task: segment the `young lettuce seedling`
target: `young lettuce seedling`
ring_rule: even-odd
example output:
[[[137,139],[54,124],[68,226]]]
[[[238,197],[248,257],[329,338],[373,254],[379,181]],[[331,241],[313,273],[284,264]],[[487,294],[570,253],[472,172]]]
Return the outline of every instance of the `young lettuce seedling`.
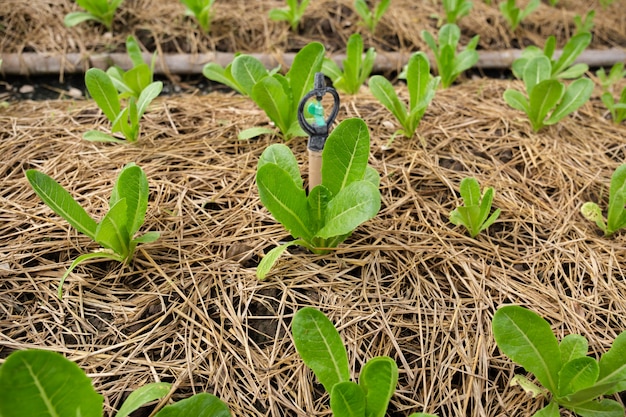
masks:
[[[255,84],[265,77],[274,75],[279,71],[280,67],[275,68],[271,71],[267,70],[260,60],[252,56],[244,54],[240,54],[235,57],[232,62],[224,68],[216,63],[207,63],[203,68],[203,75],[210,80],[216,82],[226,85],[241,94],[250,97]]]
[[[107,69],[106,73],[110,78],[119,93],[119,98],[124,99],[132,97],[138,101],[143,91],[151,87],[153,83],[154,71],[154,67],[156,60],[156,51],[153,55],[150,66],[144,62],[141,50],[138,43],[132,35],[126,39],[126,49],[133,66],[130,70],[126,71],[117,66],[113,66]]]
[[[71,196],[62,186],[49,176],[36,170],[26,170],[26,177],[37,195],[57,214],[61,216],[80,232],[88,236],[105,248],[105,250],[81,255],[73,261],[61,279],[58,291],[59,298],[62,298],[62,285],[66,278],[75,267],[85,261],[96,258],[107,258],[128,264],[134,253],[137,243],[148,243],[157,240],[159,236],[159,232],[149,232],[143,235],[134,237],[144,222],[148,201],[148,183],[146,175],[141,168],[132,162],[122,169],[113,188],[109,202],[109,210],[99,224],[92,219],[87,213]]]
[[[390,400],[395,390],[398,378],[398,369],[395,361],[386,355],[373,358],[366,362],[360,372],[358,384],[350,380],[350,373],[347,353],[340,336],[333,324],[322,312],[310,307],[306,307],[295,313],[292,323],[292,334],[296,348],[305,363],[314,373],[319,381],[330,395],[330,405],[334,417],[384,417]]]
[[[573,19],[575,26],[575,34],[578,34],[586,32],[592,33],[591,32],[594,26],[595,10],[591,10],[586,14],[584,18],[580,15],[575,15]]]
[[[369,133],[365,122],[360,119],[347,119],[338,125],[331,133],[326,141],[322,154],[321,184],[312,189],[307,197],[296,158],[286,145],[276,144],[269,146],[259,158],[256,179],[261,201],[275,219],[283,225],[296,240],[286,243],[271,250],[262,260],[257,269],[257,278],[263,279],[283,252],[290,246],[299,245],[319,254],[328,253],[329,249],[335,247],[342,242],[362,223],[374,217],[380,209],[379,175],[374,169],[368,166],[369,146]]]
[[[537,57],[544,56],[549,59],[551,68],[550,79],[573,79],[581,77],[588,69],[588,65],[583,63],[576,64],[572,65],[576,59],[586,48],[590,43],[592,38],[591,34],[587,32],[583,32],[572,37],[565,45],[559,58],[555,60],[553,57],[556,45],[556,40],[555,36],[550,36],[547,40],[543,50],[535,46],[530,46],[524,49],[520,58],[516,59],[512,66],[512,71],[517,78],[522,79],[526,65],[533,59]]]
[[[608,237],[626,226],[626,163],[618,167],[614,172],[611,178],[609,193],[609,204],[606,222],[599,206],[595,203],[591,202],[586,202],[581,208],[581,212],[585,218],[596,223],[597,225],[604,233]]]
[[[270,19],[276,21],[286,21],[290,23],[291,29],[295,33],[298,29],[299,24],[310,1],[311,0],[286,0],[287,8],[274,9],[270,10],[269,15]]]
[[[112,22],[116,11],[123,1],[124,0],[76,0],[76,3],[82,8],[86,10],[86,12],[73,12],[66,15],[64,19],[64,23],[66,27],[71,27],[88,20],[93,20],[102,24],[110,31],[112,27]]]
[[[390,5],[391,0],[380,0],[374,9],[371,11],[366,1],[367,0],[354,0],[354,8],[357,13],[361,18],[363,23],[368,29],[372,33],[374,33],[378,23],[385,13]]]
[[[61,416],[102,417],[104,413],[103,406],[103,397],[95,391],[91,381],[77,365],[56,352],[39,350],[22,350],[11,353],[0,367],[0,415],[8,417]],[[200,393],[162,408],[154,417],[195,416],[193,417],[230,417],[228,406],[217,397],[207,393]],[[126,417],[141,407],[152,401],[163,398],[169,394],[171,389],[171,383],[160,382],[145,385],[137,389],[130,394],[113,417]]]
[[[211,25],[212,15],[212,7],[216,0],[180,0],[182,4],[186,7],[186,14],[190,16],[195,16],[198,24],[204,33],[208,33]]]
[[[442,0],[444,10],[446,15],[446,19],[447,23],[452,23],[456,24],[460,18],[468,15],[473,5],[471,1],[467,0]]]
[[[587,356],[588,342],[583,336],[574,334],[568,335],[559,343],[554,335],[548,322],[535,313],[520,306],[507,305],[498,309],[494,315],[492,322],[494,336],[499,350],[529,372],[533,373],[543,388],[539,387],[522,375],[516,375],[513,380],[534,396],[548,397],[550,393],[549,404],[533,415],[536,417],[560,417],[559,407],[563,407],[585,417],[624,417],[624,406],[614,400],[598,398],[604,395],[611,395],[626,389],[626,332],[622,332],[614,341],[611,348],[598,360]]]
[[[533,128],[536,132],[546,125],[556,124],[562,119],[582,106],[590,97],[593,90],[593,83],[590,79],[582,78],[576,80],[566,87],[564,83],[551,78],[552,71],[550,59],[545,56],[539,56],[530,60],[524,67],[523,77],[528,99],[519,91],[511,89],[505,91],[503,97],[509,106],[526,113]]]
[[[441,83],[443,88],[449,87],[461,73],[475,65],[479,58],[478,52],[475,51],[479,40],[479,35],[473,37],[463,51],[457,54],[456,52],[461,33],[459,27],[455,24],[447,24],[440,28],[438,36],[438,45],[433,36],[427,31],[421,31],[422,37],[434,54],[438,73],[441,78]]]
[[[428,59],[424,53],[420,52],[411,56],[408,63],[406,72],[407,86],[409,93],[409,106],[408,111],[400,101],[392,85],[386,78],[377,75],[372,77],[369,82],[369,86],[372,93],[396,118],[402,127],[398,132],[409,138],[413,136],[428,106],[434,97],[436,89],[440,81],[440,77],[432,77],[430,73],[430,67]]]
[[[620,62],[613,65],[608,75],[602,67],[596,73],[602,87],[603,93],[601,97],[602,101],[610,112],[613,120],[616,125],[626,119],[626,86],[621,92],[618,101],[615,100],[612,93],[614,85],[626,75],[626,71],[624,69],[624,63]]]
[[[485,230],[496,221],[502,211],[498,209],[490,216],[494,191],[491,187],[487,188],[481,198],[479,183],[475,178],[467,177],[462,180],[460,184],[460,192],[464,202],[464,206],[459,206],[450,213],[450,221],[455,225],[464,225],[473,239],[482,231]]]
[[[346,58],[343,62],[343,72],[334,61],[328,58],[324,58],[322,68],[322,72],[331,79],[335,88],[351,95],[357,94],[360,88],[369,76],[372,70],[376,56],[375,49],[371,47],[366,52],[363,58],[363,41],[360,34],[356,33],[349,37],[346,49]]]
[[[507,0],[504,2],[500,3],[499,7],[501,12],[505,19],[508,23],[512,31],[515,31],[521,22],[540,5],[541,1],[539,0],[530,0],[526,8],[520,9],[516,4],[516,0]]]

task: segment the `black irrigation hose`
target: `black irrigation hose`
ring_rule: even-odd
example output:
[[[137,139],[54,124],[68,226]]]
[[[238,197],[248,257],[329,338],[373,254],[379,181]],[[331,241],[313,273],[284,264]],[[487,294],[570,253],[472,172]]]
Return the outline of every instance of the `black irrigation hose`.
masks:
[[[94,67],[105,69],[116,64],[125,70],[131,67],[130,58],[124,53],[111,53],[87,55],[76,53],[71,53],[64,55],[50,55],[43,53],[22,53],[20,54],[0,54],[2,61],[0,73],[10,75],[41,75],[83,73],[89,68]],[[232,53],[217,52],[197,54],[165,54],[157,58],[155,74],[201,74],[203,66],[209,62],[214,62],[224,67],[231,62],[236,55]],[[586,50],[577,58],[576,63],[585,63],[592,67],[607,67],[619,62],[626,62],[626,48],[613,48],[605,50]],[[474,67],[484,69],[503,69],[510,68],[513,61],[521,55],[521,50],[514,49],[498,51],[479,51],[479,61]],[[410,54],[394,52],[378,52],[373,70],[374,74],[400,70],[407,62]],[[271,54],[251,53],[251,55],[259,59],[266,67],[271,68],[280,64],[286,68],[290,66],[296,53]],[[340,65],[345,58],[345,54],[336,54],[331,57]],[[149,63],[152,54],[145,54],[144,59]],[[556,51],[554,55],[559,56],[561,51]]]

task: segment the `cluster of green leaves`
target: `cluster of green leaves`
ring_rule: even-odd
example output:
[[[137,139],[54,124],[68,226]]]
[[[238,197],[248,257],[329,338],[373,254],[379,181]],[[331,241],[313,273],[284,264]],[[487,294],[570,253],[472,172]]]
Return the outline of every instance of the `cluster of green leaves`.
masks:
[[[281,8],[271,9],[269,13],[270,19],[276,21],[286,21],[290,23],[292,31],[296,32],[300,22],[310,1],[311,0],[286,0],[287,8]]]
[[[88,69],[85,76],[85,84],[90,94],[112,125],[111,133],[121,132],[128,142],[136,142],[140,134],[140,120],[150,104],[162,91],[163,85],[161,81],[153,81],[153,69],[156,55],[154,55],[150,66],[144,62],[139,45],[133,37],[129,36],[126,42],[127,52],[134,66],[126,72],[116,66],[110,68],[105,72],[97,68]],[[92,130],[84,133],[83,138],[90,141],[123,143],[125,141],[96,130]],[[122,100],[128,100],[128,105],[122,109]]]
[[[527,8],[520,9],[516,4],[516,0],[507,0],[504,2],[500,3],[499,7],[502,14],[509,25],[512,31],[515,31],[521,22],[531,13],[538,8],[542,0],[530,0],[526,7]]]
[[[62,286],[65,279],[74,268],[82,262],[96,258],[106,258],[125,263],[129,262],[133,255],[137,244],[155,241],[159,236],[159,232],[149,232],[136,238],[135,235],[144,223],[148,200],[148,183],[147,178],[143,170],[132,162],[122,169],[113,188],[109,202],[109,210],[98,224],[71,196],[62,186],[49,176],[37,170],[26,170],[26,177],[37,195],[57,214],[62,217],[80,232],[88,236],[105,248],[105,250],[84,254],[75,259],[63,276],[59,285],[58,296],[62,297]]]
[[[614,123],[618,124],[626,119],[626,87],[623,88],[618,100],[616,101],[613,95],[613,86],[619,81],[626,76],[626,70],[624,70],[624,63],[621,62],[614,64],[608,74],[601,67],[596,73],[601,85],[603,92],[601,97],[602,101],[610,112]]]
[[[360,34],[352,34],[349,39],[346,48],[346,58],[343,62],[343,71],[332,59],[324,58],[322,68],[322,72],[332,80],[334,88],[352,95],[358,93],[360,88],[369,76],[372,70],[376,56],[374,48],[370,47],[363,57],[363,41]]]
[[[182,4],[186,7],[186,14],[190,16],[195,16],[198,23],[203,32],[207,33],[209,32],[212,18],[212,7],[216,0],[180,0]]]
[[[556,39],[553,35],[548,38],[543,49],[534,46],[530,46],[524,49],[520,58],[516,59],[513,63],[512,68],[513,73],[518,79],[523,79],[524,75],[524,71],[529,62],[535,58],[543,56],[549,59],[551,69],[550,74],[550,79],[571,79],[578,78],[584,74],[589,69],[586,63],[573,64],[576,59],[587,47],[590,44],[592,37],[588,31],[574,35],[565,45],[558,59],[553,58],[556,46]]]
[[[444,10],[446,15],[446,19],[447,23],[452,23],[456,24],[460,18],[468,15],[473,6],[472,2],[468,0],[442,0]]]
[[[76,0],[77,4],[87,12],[73,12],[66,15],[64,19],[64,23],[67,27],[71,27],[88,20],[94,20],[104,25],[109,30],[111,30],[113,19],[116,11],[123,1],[124,0]]]
[[[369,86],[372,93],[396,118],[402,127],[398,132],[409,138],[413,136],[427,108],[434,96],[441,77],[433,77],[430,73],[430,65],[427,57],[424,53],[420,52],[411,56],[408,63],[406,73],[407,86],[409,93],[409,105],[408,110],[400,100],[391,83],[383,76],[375,75],[370,79]]]
[[[525,65],[522,76],[528,97],[527,99],[519,90],[507,89],[504,94],[505,101],[512,107],[526,113],[534,130],[538,131],[546,125],[555,124],[569,114],[581,107],[590,97],[593,90],[593,82],[585,78],[579,78],[566,87],[564,83],[552,78],[553,71],[550,59],[545,56],[539,56],[532,59]]]
[[[260,61],[253,57],[242,54],[235,58],[225,69],[214,63],[207,64],[203,69],[204,76],[211,80],[225,84],[245,95],[249,96],[268,116],[279,130],[284,140],[290,140],[293,136],[306,136],[298,122],[297,115],[298,105],[301,99],[313,88],[315,73],[321,71],[325,50],[322,44],[313,41],[300,50],[296,55],[289,71],[284,76],[276,72],[269,72]],[[271,130],[254,128],[241,133],[240,138],[248,138],[263,133],[272,132]]]
[[[262,260],[257,269],[257,277],[263,280],[280,255],[290,246],[297,245],[305,247],[315,253],[325,253],[342,242],[362,223],[374,217],[380,209],[379,174],[368,165],[369,149],[369,132],[364,120],[355,118],[345,120],[334,129],[329,136],[322,152],[321,184],[313,188],[307,197],[296,158],[288,147],[282,144],[273,144],[266,149],[259,159],[256,180],[261,201],[275,219],[283,225],[296,240],[286,243],[271,250]]]
[[[368,28],[371,33],[375,33],[376,28],[379,22],[387,10],[390,5],[391,0],[380,0],[374,8],[370,9],[366,1],[367,0],[354,0],[354,8],[356,12],[360,17],[364,26]]]
[[[496,221],[500,214],[500,209],[495,210],[493,214],[489,215],[491,211],[494,191],[491,187],[487,188],[481,197],[479,182],[475,178],[467,177],[462,180],[460,184],[460,192],[464,205],[456,208],[450,214],[450,221],[455,225],[464,225],[469,232],[472,238],[476,237],[481,231],[485,230]]]
[[[611,178],[609,193],[609,198],[607,218],[606,221],[598,204],[591,202],[585,202],[581,208],[582,215],[589,220],[594,221],[607,237],[626,226],[626,164],[623,164],[615,170]]]
[[[473,37],[463,51],[457,54],[457,48],[460,38],[461,32],[459,27],[455,24],[446,24],[440,28],[438,36],[438,43],[435,39],[429,32],[425,30],[421,32],[422,37],[434,54],[438,73],[441,78],[441,84],[443,88],[449,87],[457,78],[461,73],[475,65],[479,58],[478,52],[476,50],[479,39],[478,35]]]
[[[591,10],[586,14],[584,18],[579,15],[575,15],[573,19],[574,19],[575,28],[575,34],[586,32],[591,32],[594,26],[595,10]]]
[[[522,375],[516,375],[515,381],[534,396],[547,396],[549,391],[551,395],[549,404],[533,415],[536,417],[560,417],[559,407],[563,407],[585,417],[624,417],[624,406],[613,400],[607,399],[597,400],[600,396],[609,395],[626,390],[626,332],[621,333],[614,341],[611,348],[598,360],[587,356],[588,342],[582,335],[571,334],[564,337],[560,344],[554,335],[548,322],[535,313],[522,307],[510,305],[499,308],[494,315],[492,323],[494,336],[499,350],[532,374],[544,388],[539,387]]]
[[[103,397],[94,390],[91,381],[77,365],[56,352],[37,350],[25,350],[12,352],[0,367],[0,415],[4,417],[61,416],[100,417],[104,416],[103,405]],[[201,393],[162,408],[154,417],[230,417],[230,412],[227,405],[215,396],[207,393]],[[130,394],[114,417],[127,417],[136,410],[152,401],[165,397],[171,391],[171,383],[152,383],[141,387]]]

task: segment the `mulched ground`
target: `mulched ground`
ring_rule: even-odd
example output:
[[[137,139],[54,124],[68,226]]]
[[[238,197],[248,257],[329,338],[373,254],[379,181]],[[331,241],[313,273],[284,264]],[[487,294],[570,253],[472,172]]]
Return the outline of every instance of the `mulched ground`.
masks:
[[[514,302],[532,309],[550,321],[557,336],[580,333],[590,341],[590,354],[599,357],[626,326],[625,234],[608,239],[578,212],[584,201],[596,201],[606,208],[610,175],[626,158],[626,126],[612,124],[596,90],[590,102],[558,124],[534,134],[525,116],[504,104],[502,92],[520,81],[464,78],[460,84],[438,92],[414,138],[396,138],[390,150],[382,150],[398,125],[364,88],[356,97],[344,97],[338,121],[351,117],[363,117],[372,133],[371,165],[381,174],[382,209],[376,218],[359,227],[347,241],[329,255],[317,256],[295,248],[285,255],[267,281],[258,282],[254,271],[262,255],[289,236],[260,203],[254,179],[258,157],[277,136],[238,142],[237,133],[249,127],[269,124],[266,117],[250,100],[230,93],[191,94],[160,97],[146,115],[141,139],[137,145],[93,144],[80,139],[87,129],[110,127],[93,102],[85,100],[22,101],[0,110],[0,318],[0,358],[16,349],[39,348],[59,351],[78,363],[93,379],[96,389],[105,396],[106,415],[111,415],[130,391],[153,380],[174,382],[173,400],[206,390],[228,402],[234,416],[329,416],[328,397],[294,350],[290,329],[292,314],[304,305],[319,308],[335,323],[345,341],[354,378],[367,358],[387,354],[397,361],[401,375],[388,415],[400,417],[419,410],[446,416],[529,416],[543,405],[508,384],[517,367],[497,350],[491,331],[491,318],[498,305]],[[68,29],[54,22],[74,7],[66,0],[55,2],[9,0],[10,7],[0,13],[2,52],[35,51],[57,52],[118,49],[132,26],[148,49],[192,52],[220,48],[263,50],[298,48],[309,36],[337,33],[337,50],[355,24],[349,1],[314,2],[300,35],[293,36],[280,24],[259,19],[259,12],[280,5],[280,1],[218,3],[214,29],[237,26],[245,35],[198,35],[189,19],[170,17],[183,9],[177,2],[126,1],[112,37],[93,25]],[[65,284],[63,300],[56,298],[57,282],[73,258],[98,248],[48,209],[30,189],[23,172],[34,167],[60,181],[94,218],[102,218],[118,170],[131,160],[144,168],[150,181],[150,203],[144,230],[160,230],[160,240],[140,246],[130,266],[98,260],[78,267]],[[475,0],[475,14],[460,21],[466,37],[480,30],[482,47],[513,47],[516,39],[539,39],[570,26],[571,15],[585,10],[578,1],[561,0],[556,10],[544,4],[514,36],[502,28],[497,8]],[[459,204],[458,183],[467,175],[496,190],[494,205],[503,211],[497,223],[474,239],[448,221],[449,212]],[[419,28],[436,25],[437,3],[395,0],[416,14],[390,10],[373,42],[382,47],[411,49],[420,45]],[[594,46],[600,48],[625,44],[623,1],[597,13]],[[288,143],[307,172],[305,139],[297,138]],[[397,86],[405,100],[409,99],[405,87]]]

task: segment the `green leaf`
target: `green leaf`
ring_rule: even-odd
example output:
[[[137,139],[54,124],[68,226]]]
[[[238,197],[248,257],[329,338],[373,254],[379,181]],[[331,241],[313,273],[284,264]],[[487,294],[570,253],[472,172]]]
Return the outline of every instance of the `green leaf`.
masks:
[[[365,417],[385,417],[389,402],[396,388],[398,377],[398,370],[396,362],[392,358],[384,356],[372,358],[364,365],[359,378],[359,384],[365,393],[366,401],[366,406]]]
[[[202,74],[208,79],[225,85],[238,92],[243,95],[250,95],[245,93],[244,93],[243,89],[233,78],[231,74],[231,68],[228,66],[226,70],[219,65],[215,63],[207,63],[202,70]]]
[[[281,245],[276,247],[271,250],[264,256],[260,262],[257,267],[256,275],[258,280],[264,280],[281,255],[283,254],[288,247],[300,244],[303,242],[296,240]]]
[[[95,391],[90,380],[77,365],[56,352],[37,350],[14,351],[5,361],[0,368],[0,415],[4,417],[42,416],[59,417],[71,416],[92,417],[102,417],[103,397]]]
[[[503,97],[508,105],[517,110],[522,111],[528,114],[530,110],[528,101],[524,95],[520,92],[512,89],[508,89],[504,92]]]
[[[591,221],[595,222],[598,227],[607,234],[607,227],[604,221],[601,209],[596,203],[591,202],[587,202],[582,205],[581,210],[581,214],[587,219]]]
[[[261,201],[265,207],[269,210],[273,217],[279,222],[291,233],[294,238],[302,238],[307,241],[311,240],[313,233],[310,227],[311,223],[309,217],[306,195],[304,189],[294,182],[292,177],[288,171],[272,163],[267,163],[258,168],[256,178],[258,188]]]
[[[622,164],[616,169],[612,175],[609,192],[609,204],[607,216],[607,222],[606,233],[610,235],[625,226],[626,211],[624,208],[626,200],[625,190],[626,186],[626,164]]]
[[[342,71],[335,61],[329,58],[324,58],[322,65],[321,72],[326,76],[331,79],[335,88],[339,89],[339,86],[337,84],[343,75]]]
[[[410,56],[407,68],[407,87],[409,91],[409,108],[412,110],[418,107],[421,107],[429,92],[429,86],[431,78],[429,61],[427,57],[423,52],[419,52]]]
[[[271,9],[268,14],[270,19],[274,21],[286,21],[291,22],[292,18],[290,13],[289,10],[283,9]]]
[[[217,397],[208,393],[198,393],[188,398],[166,406],[157,413],[154,417],[231,417],[231,414],[226,404]]]
[[[132,95],[137,99],[141,93],[152,81],[152,72],[149,66],[145,63],[141,63],[141,64],[137,66],[132,68],[123,74],[123,81],[126,86],[132,91]]]
[[[572,360],[564,364],[559,372],[558,392],[559,396],[563,397],[591,386],[596,382],[599,374],[599,366],[597,361],[593,358],[584,356]]]
[[[237,135],[238,140],[247,140],[264,135],[271,135],[276,131],[273,129],[262,127],[254,127],[252,128],[245,129],[239,132],[238,137]]]
[[[599,382],[605,383],[612,382],[617,383],[626,381],[626,332],[623,332],[617,336],[609,350],[601,358],[599,362],[600,371],[599,374]]]
[[[330,191],[324,186],[320,184],[311,190],[307,199],[309,211],[311,219],[311,229],[316,233],[323,227],[325,219],[327,206],[332,197]]]
[[[533,373],[540,383],[554,393],[557,392],[558,373],[561,367],[561,362],[558,342],[547,322],[537,314],[520,306],[509,305],[499,308],[494,315],[492,322],[494,337],[499,348],[502,352],[529,372]]]
[[[142,53],[139,45],[135,38],[131,35],[129,35],[126,40],[126,47],[127,53],[133,63],[133,67],[137,67],[144,64]],[[146,85],[153,81],[151,80],[146,83]]]
[[[360,85],[360,71],[362,62],[363,42],[361,35],[357,33],[350,36],[346,45],[346,58],[343,62],[344,76],[344,81],[348,90],[354,94],[357,92]]]
[[[163,86],[162,81],[157,81],[148,85],[141,93],[137,102],[137,115],[140,119],[145,112],[149,104],[161,93]]]
[[[524,375],[519,374],[515,374],[511,380],[509,384],[511,387],[515,386],[519,386],[528,394],[533,398],[541,396],[547,396],[548,391],[544,388],[540,387],[536,385],[532,382]]]
[[[289,96],[289,92],[285,90],[283,84],[276,78],[278,74],[273,77],[266,77],[261,80],[253,87],[251,97],[261,109],[263,109],[267,115],[276,125],[283,134],[287,131],[291,123],[291,115],[292,111],[291,106],[292,101]]]
[[[574,65],[558,74],[560,79],[573,79],[581,77],[589,69],[588,65],[583,63],[578,64]]]
[[[560,417],[559,405],[554,401],[551,401],[548,405],[534,414],[533,417]]]
[[[112,122],[115,120],[120,112],[120,104],[117,91],[110,78],[105,72],[97,68],[90,68],[85,75],[85,84],[90,94],[108,119]]]
[[[156,241],[160,237],[160,233],[155,231],[151,231],[144,234],[136,238],[132,239],[131,243],[132,242],[136,244],[139,243],[150,243]]]
[[[171,383],[160,382],[158,383],[152,383],[142,386],[131,393],[124,402],[117,413],[116,412],[115,417],[126,417],[131,413],[146,404],[154,400],[163,398],[168,394],[171,388]]]
[[[130,163],[123,168],[115,184],[111,195],[110,204],[112,206],[116,204],[121,199],[125,198],[127,207],[126,218],[126,228],[131,239],[134,235],[144,223],[148,202],[148,194],[149,190],[147,177],[141,168],[133,163]]]
[[[267,70],[263,64],[257,59],[248,55],[243,54],[236,57],[233,61],[231,71],[232,77],[241,88],[243,94],[250,96],[253,88],[258,82],[269,75]]]
[[[123,259],[125,260],[130,256],[129,249],[130,239],[127,228],[127,206],[126,199],[123,198],[113,205],[98,225],[96,232],[95,240],[101,245],[112,250]]]
[[[125,143],[125,140],[119,139],[100,131],[95,130],[91,130],[83,133],[83,139],[94,142],[104,142],[121,143]]]
[[[438,38],[439,44],[439,48],[443,48],[445,46],[451,46],[453,51],[455,50],[460,38],[460,28],[455,24],[446,24],[440,28]]]
[[[347,354],[340,336],[334,326],[326,316],[320,311],[310,307],[305,307],[295,313],[292,323],[292,333],[296,349],[306,365],[311,368],[317,378],[327,391],[332,393],[332,389],[336,384],[349,381],[350,375]]]
[[[258,169],[267,164],[274,164],[286,171],[298,188],[303,188],[303,182],[297,160],[289,147],[283,144],[273,144],[265,149],[258,161],[257,168]]]
[[[365,413],[366,401],[365,396],[361,387],[355,383],[350,381],[341,382],[333,386],[330,397],[330,404],[334,417],[365,417]]]
[[[547,115],[559,102],[563,96],[565,88],[563,84],[555,80],[545,80],[536,85],[530,93],[529,96],[529,109],[530,111],[528,115],[534,130],[537,131],[544,126],[544,121]]]
[[[562,51],[562,53],[558,60],[552,65],[552,74],[556,76],[566,70],[584,50],[590,44],[592,37],[591,33],[584,32],[575,35],[567,42]]]
[[[61,299],[62,297],[62,287],[66,279],[69,275],[80,263],[93,259],[97,258],[110,259],[120,262],[124,262],[123,258],[111,252],[105,251],[97,252],[89,253],[81,255],[74,260],[61,278],[58,288],[58,298]]]
[[[593,91],[594,85],[590,79],[583,78],[575,81],[568,86],[560,102],[549,118],[544,123],[548,125],[556,123],[566,116],[579,108],[588,101]]]
[[[551,69],[550,60],[544,56],[539,56],[529,60],[524,68],[523,77],[527,93],[530,95],[534,87],[543,81],[550,79]]]
[[[583,417],[624,417],[624,410],[623,406],[615,401],[607,399],[599,401],[592,401],[573,407],[572,410],[579,415]]]
[[[460,186],[460,194],[464,201],[465,206],[469,207],[472,206],[479,206],[481,198],[479,182],[475,178],[471,177],[466,177],[461,181]]]
[[[341,190],[353,182],[363,180],[369,156],[369,130],[363,119],[353,118],[342,121],[329,135],[322,152],[322,183],[333,195],[337,195]]]
[[[358,181],[352,183],[339,191],[328,204],[326,212],[326,217],[323,228],[318,231],[316,235],[325,239],[350,233],[362,223],[375,217],[380,209],[380,192],[373,184],[367,181]]]
[[[405,106],[400,101],[391,83],[384,77],[379,75],[376,75],[370,78],[369,85],[371,92],[381,104],[387,108],[396,118],[400,124],[404,126],[408,116]]]
[[[99,20],[90,13],[82,12],[73,12],[66,15],[64,19],[64,25],[69,28],[77,25],[85,21],[92,20]]]
[[[26,170],[26,176],[30,184],[35,192],[44,202],[48,206],[57,214],[65,219],[71,225],[80,232],[95,240],[97,224],[87,213],[71,196],[66,190],[53,179],[45,174],[36,170]]]
[[[293,96],[293,102],[295,105],[295,111],[301,99],[313,88],[315,73],[321,70],[325,49],[321,43],[317,42],[311,42],[301,49],[296,55],[290,69],[286,75],[290,85]]]
[[[569,334],[562,339],[559,345],[561,355],[561,359],[564,364],[574,359],[586,356],[588,349],[588,342],[586,338],[580,335],[574,334]]]

